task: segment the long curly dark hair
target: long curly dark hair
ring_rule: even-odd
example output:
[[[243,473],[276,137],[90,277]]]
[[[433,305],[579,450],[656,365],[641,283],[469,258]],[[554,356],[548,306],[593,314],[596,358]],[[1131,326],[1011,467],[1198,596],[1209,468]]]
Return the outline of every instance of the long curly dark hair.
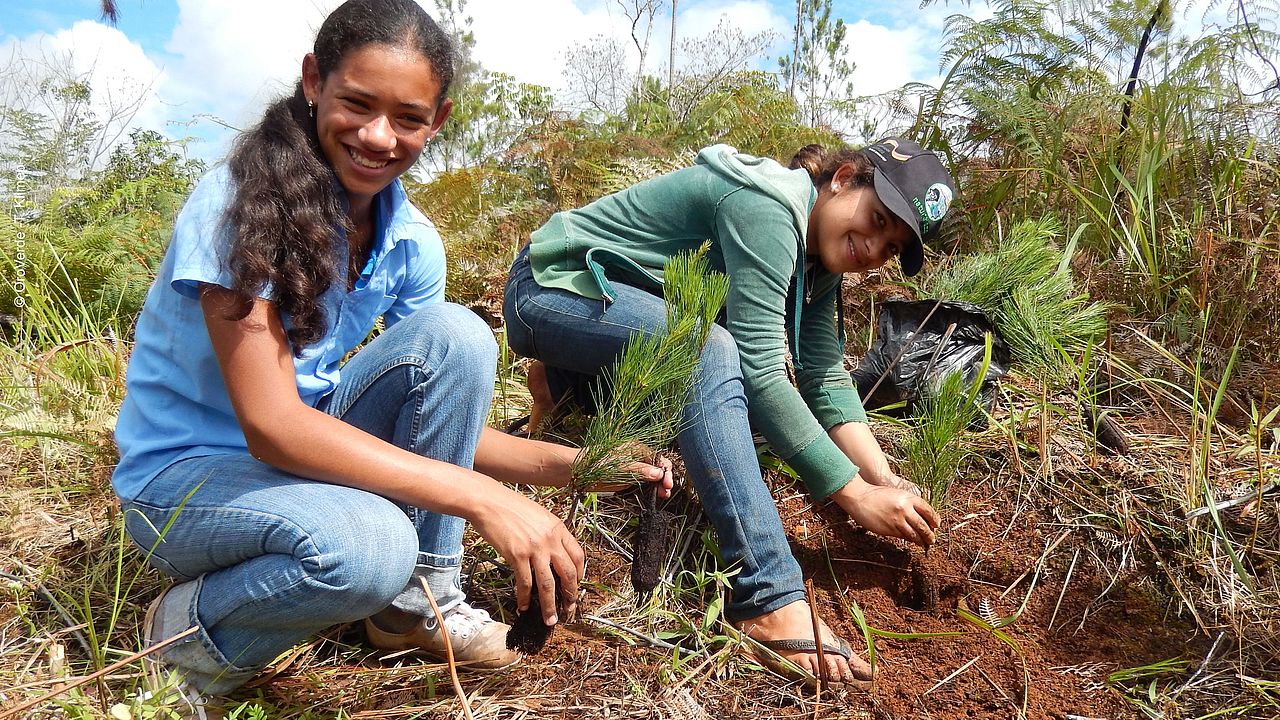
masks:
[[[287,334],[295,355],[324,335],[326,323],[325,310],[318,298],[336,282],[345,282],[345,267],[340,269],[335,245],[340,232],[351,230],[335,175],[320,146],[315,124],[299,80],[292,95],[271,103],[258,125],[239,136],[227,161],[236,190],[224,216],[233,234],[224,260],[231,273],[235,307],[226,319],[239,320],[247,315],[255,298],[269,283],[279,311],[293,322]],[[416,50],[429,61],[440,87],[439,101],[443,100],[454,77],[453,44],[441,29],[414,0],[349,0],[331,13],[320,26],[313,49],[322,81],[351,52],[373,43]]]
[[[853,165],[854,174],[851,180],[851,187],[873,186],[874,177],[874,165],[865,152],[845,147],[830,151],[818,144],[811,144],[802,148],[794,155],[789,164],[790,169],[806,169],[815,186],[820,188],[831,180],[840,167],[847,163]]]

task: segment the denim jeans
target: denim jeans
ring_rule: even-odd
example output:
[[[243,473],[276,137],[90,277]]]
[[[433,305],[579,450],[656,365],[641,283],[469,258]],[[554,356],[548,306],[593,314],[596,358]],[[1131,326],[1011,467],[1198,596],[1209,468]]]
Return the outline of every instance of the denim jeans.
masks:
[[[677,441],[690,478],[719,539],[721,558],[739,569],[733,583],[733,598],[725,613],[730,620],[746,620],[804,598],[803,576],[788,544],[773,498],[761,475],[748,418],[747,405],[736,342],[724,328],[715,325],[703,349],[696,380]],[[593,378],[615,361],[633,335],[664,332],[666,316],[665,300],[638,288],[612,281],[619,297],[610,303],[539,286],[532,276],[526,249],[515,260],[506,289],[504,305],[508,342],[514,351],[544,362],[554,398],[568,388],[582,387],[584,377]]]
[[[367,491],[295,476],[252,458],[247,452],[185,459],[166,468],[131,502],[123,503],[126,530],[156,568],[181,581],[182,611],[190,614],[175,626],[200,628],[188,641],[162,650],[163,659],[194,675],[218,680],[207,692],[224,692],[243,682],[286,649],[328,626],[364,618],[390,605],[424,616],[432,615],[417,576],[425,577],[442,612],[466,600],[458,581],[464,520],[402,505]],[[320,409],[401,448],[464,467],[471,467],[492,396],[496,367],[496,344],[488,326],[470,311],[457,305],[439,304],[419,310],[382,333],[343,366],[340,385]]]

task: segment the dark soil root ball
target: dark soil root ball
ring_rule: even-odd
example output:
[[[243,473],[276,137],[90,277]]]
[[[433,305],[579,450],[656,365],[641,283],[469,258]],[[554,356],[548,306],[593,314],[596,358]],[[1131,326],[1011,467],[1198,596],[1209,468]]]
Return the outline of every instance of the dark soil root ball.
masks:
[[[546,625],[543,621],[543,614],[540,600],[535,588],[531,595],[529,607],[523,612],[518,613],[507,635],[506,644],[508,649],[518,651],[525,654],[535,654],[542,651],[555,626]],[[565,610],[565,598],[561,589],[559,578],[557,576],[555,591],[557,602],[557,614],[562,620],[568,616]]]
[[[507,634],[506,645],[508,649],[531,655],[539,653],[545,645],[555,627],[544,624],[540,603],[536,594],[531,597],[530,605],[527,610],[518,614]]]
[[[637,594],[638,602],[645,602],[659,583],[672,540],[674,523],[672,515],[656,508],[657,485],[651,483],[641,488],[640,493],[643,507],[634,536],[633,559],[631,575],[632,584]]]

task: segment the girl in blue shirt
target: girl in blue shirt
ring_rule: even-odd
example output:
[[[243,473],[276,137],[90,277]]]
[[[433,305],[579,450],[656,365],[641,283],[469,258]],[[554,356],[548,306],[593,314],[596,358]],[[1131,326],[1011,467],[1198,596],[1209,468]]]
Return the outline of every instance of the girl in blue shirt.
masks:
[[[505,647],[506,626],[468,604],[457,580],[464,522],[470,523],[514,568],[518,607],[525,609],[537,591],[547,625],[556,623],[556,579],[572,613],[584,557],[578,543],[554,514],[499,482],[567,484],[574,449],[511,437],[485,427],[496,367],[496,345],[487,326],[466,309],[443,302],[444,254],[436,229],[409,202],[399,181],[451,114],[452,49],[446,36],[413,0],[349,0],[325,19],[293,94],[270,105],[259,125],[240,137],[226,164],[203,178],[178,217],[171,243],[140,317],[116,436],[122,459],[112,479],[125,513],[127,531],[153,564],[179,581],[153,602],[144,624],[148,644],[196,631],[157,653],[199,692],[219,694],[237,687],[293,644],[330,625],[362,619],[375,647],[441,653],[449,641],[456,659],[482,669],[507,666],[519,658]],[[646,464],[635,471],[669,489],[670,471]],[[380,316],[387,329],[344,364],[342,359],[366,338]],[[422,585],[426,583],[441,613],[437,619]]]

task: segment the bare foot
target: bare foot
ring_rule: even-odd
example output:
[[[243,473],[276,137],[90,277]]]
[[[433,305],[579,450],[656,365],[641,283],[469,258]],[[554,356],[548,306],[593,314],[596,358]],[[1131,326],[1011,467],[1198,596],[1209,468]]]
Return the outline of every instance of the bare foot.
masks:
[[[546,374],[545,365],[540,361],[535,360],[530,364],[527,374],[527,384],[532,400],[529,420],[526,429],[530,438],[534,437],[542,420],[553,408],[555,404],[550,391]]]
[[[735,624],[738,629],[752,639],[763,642],[791,639],[812,641],[813,637],[813,623],[810,609],[806,601],[797,601],[771,612]],[[827,676],[830,683],[837,684],[872,680],[873,674],[870,665],[860,657],[854,656],[847,660],[840,655],[829,651],[824,653],[827,666]],[[820,677],[817,653],[775,649],[779,655],[816,677]],[[823,645],[838,647],[841,642],[822,621]]]

